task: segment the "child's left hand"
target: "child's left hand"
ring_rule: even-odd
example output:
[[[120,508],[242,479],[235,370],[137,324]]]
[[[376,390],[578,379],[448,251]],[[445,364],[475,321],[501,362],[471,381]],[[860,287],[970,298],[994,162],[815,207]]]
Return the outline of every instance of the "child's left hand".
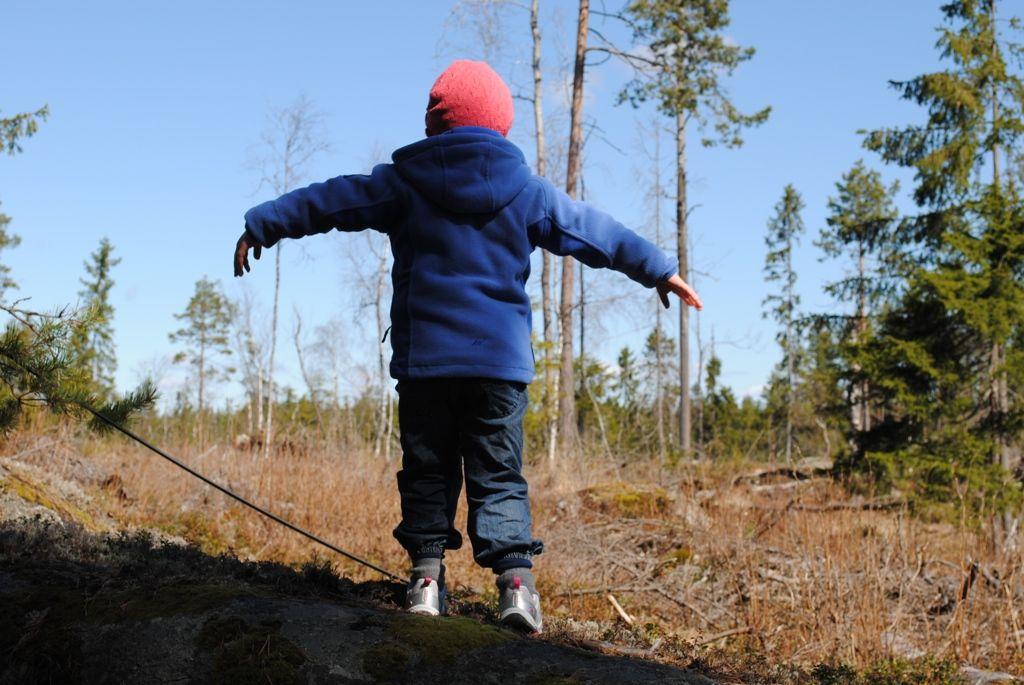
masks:
[[[668,293],[674,293],[688,305],[695,307],[698,310],[702,310],[703,306],[700,298],[694,289],[677,274],[664,281],[657,283],[656,286],[659,296],[666,309],[670,306]]]

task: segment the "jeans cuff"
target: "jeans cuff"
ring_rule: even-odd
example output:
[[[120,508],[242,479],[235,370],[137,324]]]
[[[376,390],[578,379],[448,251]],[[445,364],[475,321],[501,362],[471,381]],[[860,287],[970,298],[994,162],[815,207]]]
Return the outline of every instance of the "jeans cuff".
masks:
[[[410,556],[413,560],[423,558],[444,558],[445,545],[443,541],[438,542],[422,545],[414,549],[407,550]]]
[[[492,566],[492,570],[496,573],[500,573],[513,568],[532,568],[532,553],[511,552],[506,554],[495,562]]]

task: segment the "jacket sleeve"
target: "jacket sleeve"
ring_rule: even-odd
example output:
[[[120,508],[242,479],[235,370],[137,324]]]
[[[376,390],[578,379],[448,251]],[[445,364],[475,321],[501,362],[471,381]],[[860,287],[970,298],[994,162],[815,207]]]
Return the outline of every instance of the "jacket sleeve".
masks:
[[[275,200],[267,201],[248,210],[245,215],[245,228],[262,247],[270,247],[283,238],[298,238],[332,230],[356,231],[371,228],[387,233],[396,220],[401,210],[400,198],[395,188],[393,172],[390,166],[382,164],[375,167],[370,175],[345,175],[289,192]]]
[[[678,273],[678,262],[652,243],[626,227],[609,215],[582,202],[576,201],[546,181],[542,179],[545,195],[545,216],[532,226],[534,244],[559,256],[571,256],[592,268],[608,268],[618,271],[647,288]]]

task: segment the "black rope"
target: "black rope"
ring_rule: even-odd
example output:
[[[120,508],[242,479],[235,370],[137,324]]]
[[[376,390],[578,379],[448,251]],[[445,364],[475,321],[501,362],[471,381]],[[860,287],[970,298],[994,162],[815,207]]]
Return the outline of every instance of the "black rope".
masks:
[[[237,494],[228,488],[211,479],[169,454],[89,405],[77,400],[72,400],[75,404],[95,417],[99,420],[200,480],[242,504],[285,527],[315,542],[340,555],[369,568],[393,580],[404,583],[408,580],[377,565],[345,550],[292,523]],[[8,357],[15,364],[37,378],[41,378],[37,372]]]

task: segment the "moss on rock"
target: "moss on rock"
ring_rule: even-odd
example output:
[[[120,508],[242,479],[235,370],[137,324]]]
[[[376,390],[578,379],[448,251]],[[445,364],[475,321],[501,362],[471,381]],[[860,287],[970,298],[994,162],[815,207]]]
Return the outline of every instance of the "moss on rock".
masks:
[[[97,532],[104,529],[90,513],[77,506],[66,498],[8,470],[6,477],[0,479],[0,491],[12,493],[29,504],[40,506],[53,512],[66,521],[72,521],[81,525],[90,532]]]
[[[101,593],[90,600],[94,608],[87,617],[91,621],[105,623],[127,620],[144,620],[188,614],[199,614],[223,606],[236,598],[270,596],[267,592],[242,584],[187,584],[183,583],[149,588],[140,587],[115,592]]]
[[[261,682],[278,684],[299,683],[305,681],[299,670],[306,660],[304,652],[295,644],[280,634],[280,623],[267,621],[254,626],[237,617],[225,617],[213,616],[205,623],[196,639],[196,645],[202,651],[212,652],[214,659],[213,681],[220,683],[231,684],[235,683],[244,684]]]
[[[362,659],[362,669],[377,683],[383,683],[396,682],[400,675],[406,672],[409,667],[413,666],[417,656],[410,647],[396,642],[386,642],[381,644],[373,646],[364,653]]]
[[[366,650],[362,656],[362,668],[377,683],[407,682],[402,679],[408,675],[410,668],[418,664],[428,667],[449,665],[460,656],[474,651],[503,644],[519,638],[508,631],[464,617],[431,617],[403,613],[390,616],[385,628],[383,641]]]
[[[120,590],[103,589],[93,593],[81,588],[44,583],[3,596],[6,611],[0,612],[0,644],[16,646],[9,654],[11,664],[24,676],[26,682],[76,682],[81,664],[81,630],[90,625],[108,625],[128,621],[141,621],[190,614],[199,614],[222,606],[235,599],[264,594],[244,585],[209,584],[205,585],[176,584],[151,588],[137,587]]]
[[[387,635],[400,643],[410,646],[427,663],[445,663],[453,661],[456,657],[467,652],[497,645],[517,639],[513,633],[469,618],[459,617],[432,617],[409,614],[396,614],[387,628]]]

